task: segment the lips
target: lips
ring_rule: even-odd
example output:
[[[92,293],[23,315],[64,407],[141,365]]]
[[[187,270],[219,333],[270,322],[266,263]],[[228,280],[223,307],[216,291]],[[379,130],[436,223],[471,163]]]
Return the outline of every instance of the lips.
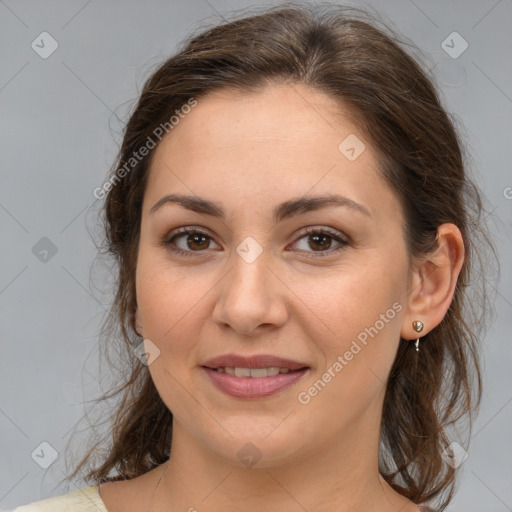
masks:
[[[283,390],[292,385],[308,371],[309,367],[304,363],[269,355],[258,355],[250,357],[232,354],[214,358],[206,361],[202,367],[217,389],[228,395],[240,398],[262,398],[271,396]]]

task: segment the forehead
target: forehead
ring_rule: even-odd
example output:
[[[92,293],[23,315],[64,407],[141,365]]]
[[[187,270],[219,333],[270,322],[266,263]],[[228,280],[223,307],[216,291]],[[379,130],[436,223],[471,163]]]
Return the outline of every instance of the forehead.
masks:
[[[276,85],[268,86],[257,92],[242,92],[231,89],[223,89],[198,100],[198,104],[173,130],[163,145],[169,143],[195,154],[206,152],[213,147],[218,148],[230,148],[243,144],[245,149],[251,149],[251,143],[262,147],[271,145],[278,146],[285,144],[288,148],[295,144],[302,147],[306,144],[308,151],[321,152],[332,142],[335,155],[338,151],[336,141],[345,132],[351,133],[358,130],[349,120],[349,112],[332,98],[317,90],[307,86],[295,84],[296,85]]]
[[[156,202],[161,194],[171,192],[192,193],[215,200],[228,200],[241,206],[248,201],[272,202],[276,204],[282,200],[311,193],[320,194],[338,192],[366,205],[371,212],[376,207],[375,202],[387,199],[396,204],[396,200],[381,176],[378,159],[347,111],[332,98],[321,92],[302,85],[269,86],[258,93],[242,93],[227,89],[197,100],[197,104],[162,141],[155,151],[146,192],[152,202]],[[347,139],[361,154],[355,159],[350,159],[339,149],[345,150]]]

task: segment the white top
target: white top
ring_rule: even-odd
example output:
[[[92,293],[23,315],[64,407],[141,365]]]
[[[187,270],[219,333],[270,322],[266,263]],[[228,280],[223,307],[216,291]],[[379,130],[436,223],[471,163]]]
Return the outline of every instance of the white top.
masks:
[[[37,501],[16,508],[11,512],[108,512],[106,507],[100,496],[98,485],[92,485],[66,494]]]

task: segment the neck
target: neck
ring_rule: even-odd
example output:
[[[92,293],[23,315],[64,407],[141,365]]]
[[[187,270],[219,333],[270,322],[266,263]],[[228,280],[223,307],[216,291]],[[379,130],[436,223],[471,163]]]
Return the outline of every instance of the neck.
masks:
[[[171,457],[166,465],[165,474],[154,497],[152,511],[177,510],[218,512],[238,508],[271,512],[314,510],[318,512],[345,512],[378,510],[382,512],[418,512],[417,506],[393,490],[379,475],[378,468],[379,429],[373,425],[362,433],[360,425],[354,426],[351,432],[343,431],[343,440],[336,447],[323,446],[308,457],[279,464],[269,463],[263,469],[256,466],[251,468],[239,467],[222,458],[198,443],[176,419],[173,426],[173,440],[171,448]]]

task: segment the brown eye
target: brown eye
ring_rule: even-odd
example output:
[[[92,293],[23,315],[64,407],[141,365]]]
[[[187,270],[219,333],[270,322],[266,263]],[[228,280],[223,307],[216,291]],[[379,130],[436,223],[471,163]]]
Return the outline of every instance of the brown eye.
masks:
[[[309,235],[309,246],[314,250],[320,250],[329,249],[331,245],[333,239],[329,235],[321,234],[315,235]]]
[[[305,241],[302,248],[299,247],[299,250],[308,253],[308,257],[320,257],[327,256],[340,251],[349,243],[340,233],[331,231],[326,228],[307,228],[304,235],[299,238],[295,245],[298,245],[300,241],[304,239]],[[332,248],[333,243],[337,244],[337,247]],[[312,253],[319,253],[317,254],[310,254]]]
[[[202,250],[206,249],[209,244],[208,242],[209,238],[208,236],[201,234],[189,234],[185,236],[185,238],[189,249],[194,250]]]
[[[209,247],[213,239],[206,233],[193,228],[185,228],[180,228],[172,233],[162,243],[170,250],[178,254],[190,256],[194,253],[200,253],[205,251],[211,247]]]

